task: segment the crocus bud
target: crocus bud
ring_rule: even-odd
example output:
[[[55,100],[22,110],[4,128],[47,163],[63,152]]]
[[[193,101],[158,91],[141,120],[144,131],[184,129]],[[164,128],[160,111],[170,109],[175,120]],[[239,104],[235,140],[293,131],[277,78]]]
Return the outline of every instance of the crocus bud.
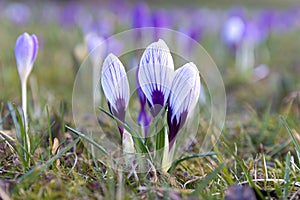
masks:
[[[169,128],[169,148],[171,149],[175,141],[176,136],[180,129],[184,124],[187,118],[188,113],[193,110],[197,103],[199,98],[200,90],[201,86],[199,73],[197,67],[192,63],[188,63],[183,66],[175,71],[175,76],[173,81],[171,90],[168,102],[168,111],[167,120]]]
[[[38,50],[38,42],[37,38],[34,34],[30,35],[29,34],[25,32],[17,38],[16,44],[15,47],[15,54],[18,70],[20,77],[21,81],[27,80],[27,78],[31,71],[33,66],[33,64],[36,58]]]
[[[125,121],[125,114],[129,101],[130,93],[129,84],[124,66],[118,58],[114,54],[109,54],[104,61],[102,70],[101,79],[101,83],[103,90],[105,96],[111,113],[124,123]],[[120,131],[121,139],[124,132],[124,128],[122,125],[118,125]]]

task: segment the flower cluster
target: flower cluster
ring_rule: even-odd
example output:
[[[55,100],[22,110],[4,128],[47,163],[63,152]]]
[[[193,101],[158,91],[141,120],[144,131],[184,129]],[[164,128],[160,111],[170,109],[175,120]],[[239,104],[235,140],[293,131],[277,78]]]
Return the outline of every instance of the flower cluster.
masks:
[[[188,63],[174,71],[174,64],[172,56],[168,47],[164,41],[160,39],[158,41],[151,44],[147,47],[142,56],[137,71],[137,79],[138,93],[141,104],[141,110],[138,121],[142,125],[147,126],[150,122],[149,117],[145,108],[146,101],[153,117],[156,117],[163,109],[167,108],[168,140],[168,146],[170,151],[176,139],[176,136],[186,121],[189,113],[195,106],[199,98],[200,92],[200,77],[197,67],[192,62]],[[120,60],[113,54],[109,54],[103,64],[101,78],[101,82],[104,94],[107,100],[110,112],[121,121],[125,123],[125,115],[129,100],[129,84],[124,67]],[[123,145],[129,145],[124,143],[124,128],[121,124],[117,124],[119,129]]]

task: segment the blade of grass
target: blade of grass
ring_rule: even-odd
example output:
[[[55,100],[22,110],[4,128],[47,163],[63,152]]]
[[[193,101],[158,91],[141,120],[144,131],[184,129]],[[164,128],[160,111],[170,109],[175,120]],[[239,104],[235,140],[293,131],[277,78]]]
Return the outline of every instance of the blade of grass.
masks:
[[[64,104],[65,103],[61,102],[61,117],[62,121],[61,130],[63,135],[65,132],[65,122],[64,118],[65,114],[65,109]]]
[[[49,157],[50,157],[52,153],[51,154],[52,150],[53,143],[52,139],[53,135],[52,137],[51,124],[49,111],[48,106],[47,104],[46,106],[47,122],[48,133],[49,137],[49,151],[48,149]]]
[[[289,184],[290,174],[290,166],[291,154],[289,151],[286,157],[285,167],[285,171],[284,176],[285,184],[283,192],[283,199],[287,199],[288,195]]]

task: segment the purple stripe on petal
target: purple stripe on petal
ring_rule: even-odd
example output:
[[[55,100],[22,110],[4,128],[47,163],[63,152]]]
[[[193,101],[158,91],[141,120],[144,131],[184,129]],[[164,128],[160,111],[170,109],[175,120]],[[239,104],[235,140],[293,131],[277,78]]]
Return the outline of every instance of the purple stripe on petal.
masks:
[[[33,43],[33,52],[31,62],[33,64],[36,58],[38,51],[39,46],[37,37],[35,36],[37,35],[32,34],[31,36]]]

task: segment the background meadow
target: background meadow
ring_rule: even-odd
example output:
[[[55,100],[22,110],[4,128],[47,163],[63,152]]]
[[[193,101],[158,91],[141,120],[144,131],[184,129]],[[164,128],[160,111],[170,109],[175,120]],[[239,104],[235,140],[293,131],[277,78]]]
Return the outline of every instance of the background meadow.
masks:
[[[242,3],[230,1],[214,2],[192,1],[171,3],[145,2],[127,2],[119,1],[105,2],[99,1],[83,2],[79,1],[19,2],[0,0],[0,169],[0,198],[5,199],[105,199],[183,199],[242,199],[242,194],[247,194],[248,199],[276,199],[280,198],[300,199],[300,136],[299,132],[300,86],[300,5],[295,1],[268,1],[260,2],[246,1]],[[107,168],[89,154],[80,139],[65,128],[65,124],[74,128],[72,116],[72,89],[77,70],[89,53],[87,37],[91,33],[104,38],[128,29],[148,26],[164,27],[183,32],[198,42],[205,48],[217,65],[224,81],[227,99],[227,113],[224,129],[217,145],[212,148],[213,155],[197,156],[181,161],[167,174],[161,172],[142,174],[121,173]],[[17,153],[23,150],[16,139],[18,122],[9,102],[21,108],[21,90],[14,52],[15,39],[24,32],[34,33],[39,39],[39,51],[31,74],[28,81],[28,107],[32,148],[30,164],[26,165]],[[237,33],[229,36],[225,25],[231,17],[236,17],[243,23],[233,25]],[[197,153],[197,142],[186,152],[186,156]],[[112,121],[105,126],[109,129],[116,124]],[[116,52],[119,47],[116,40]]]

